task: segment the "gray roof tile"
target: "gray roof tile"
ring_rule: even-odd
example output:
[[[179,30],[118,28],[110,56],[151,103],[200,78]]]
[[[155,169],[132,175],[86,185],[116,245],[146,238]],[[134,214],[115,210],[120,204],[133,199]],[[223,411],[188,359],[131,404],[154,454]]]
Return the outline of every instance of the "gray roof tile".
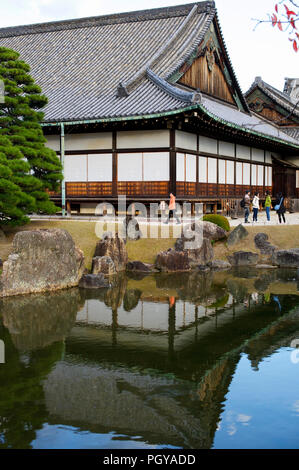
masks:
[[[207,1],[173,7],[65,21],[0,29],[0,45],[18,51],[22,59],[30,65],[32,75],[50,101],[45,109],[45,122],[80,121],[90,119],[104,119],[147,115],[180,110],[191,104],[186,102],[186,95],[175,91],[172,84],[168,87],[165,81],[188,60],[202,40],[216,15],[215,2]],[[250,130],[257,130],[267,136],[280,138],[292,144],[294,139],[286,134],[282,137],[273,125],[258,122],[257,118],[204,96],[201,108],[228,123],[246,127]],[[128,96],[118,97],[119,83],[129,87]],[[152,73],[148,73],[149,65]]]

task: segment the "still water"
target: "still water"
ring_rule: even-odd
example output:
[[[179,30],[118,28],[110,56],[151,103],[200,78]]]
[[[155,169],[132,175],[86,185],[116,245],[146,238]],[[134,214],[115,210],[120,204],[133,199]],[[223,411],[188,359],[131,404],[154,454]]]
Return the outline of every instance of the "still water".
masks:
[[[228,273],[133,276],[120,276],[113,281],[113,288],[106,290],[90,290],[72,289],[44,295],[21,296],[2,300],[0,308],[0,338],[5,344],[5,364],[0,364],[0,448],[46,448],[123,449],[182,448],[190,449],[213,448],[299,448],[299,353],[293,341],[299,338],[299,277],[296,270],[246,271]]]

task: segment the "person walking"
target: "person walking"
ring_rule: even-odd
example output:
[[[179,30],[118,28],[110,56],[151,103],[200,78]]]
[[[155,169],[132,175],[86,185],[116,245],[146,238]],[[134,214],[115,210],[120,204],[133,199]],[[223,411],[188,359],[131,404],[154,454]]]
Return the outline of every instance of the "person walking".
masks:
[[[170,219],[170,213],[172,213],[172,217],[175,217],[177,221],[177,224],[181,224],[181,222],[179,218],[176,213],[176,204],[175,199],[176,199],[174,194],[172,193],[170,193],[170,197],[169,210],[168,218],[166,219],[165,224],[168,224]]]
[[[280,225],[282,222],[282,220],[286,223],[285,215],[284,215],[286,211],[284,204],[284,197],[281,192],[278,194],[277,195],[277,199],[275,203],[275,207],[274,208],[277,213]]]
[[[249,223],[249,220],[248,220],[250,212],[250,191],[246,191],[244,198],[244,213],[245,223]]]
[[[256,192],[253,199],[253,222],[258,222],[257,217],[259,209],[259,193]]]
[[[270,222],[270,212],[272,203],[271,198],[270,191],[268,190],[267,189],[266,193],[265,208],[267,217],[267,221]]]

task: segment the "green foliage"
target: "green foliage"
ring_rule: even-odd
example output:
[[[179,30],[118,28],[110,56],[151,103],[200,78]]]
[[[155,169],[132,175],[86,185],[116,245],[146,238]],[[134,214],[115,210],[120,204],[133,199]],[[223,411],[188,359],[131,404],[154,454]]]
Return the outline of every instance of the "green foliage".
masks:
[[[229,232],[230,230],[230,225],[228,220],[226,217],[216,214],[208,214],[204,215],[202,220],[205,221],[207,221],[215,224],[222,228],[226,231]]]
[[[58,190],[62,177],[62,167],[56,153],[44,145],[46,141],[40,124],[44,115],[40,110],[47,104],[47,98],[42,94],[39,86],[35,84],[33,78],[29,75],[30,69],[29,65],[19,59],[19,54],[15,51],[0,46],[0,78],[4,83],[5,94],[4,103],[0,103],[0,224],[21,225],[30,221],[26,214],[33,213],[55,213],[58,208],[50,201],[47,191]]]

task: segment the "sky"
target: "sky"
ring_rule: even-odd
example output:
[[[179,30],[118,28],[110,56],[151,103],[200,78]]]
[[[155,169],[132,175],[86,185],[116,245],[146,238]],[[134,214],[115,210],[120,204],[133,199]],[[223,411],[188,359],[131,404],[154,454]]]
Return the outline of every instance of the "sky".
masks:
[[[269,24],[261,24],[255,29],[256,23],[255,19],[266,19],[268,14],[274,11],[275,0],[216,0],[216,5],[225,43],[237,78],[243,92],[247,91],[256,76],[261,76],[263,80],[282,91],[285,77],[295,78],[299,77],[299,52],[295,53],[289,40],[287,33],[283,33]],[[181,0],[78,0],[11,0],[6,3],[2,0],[0,6],[0,27],[11,26],[68,19],[144,9],[178,5],[192,2]]]

